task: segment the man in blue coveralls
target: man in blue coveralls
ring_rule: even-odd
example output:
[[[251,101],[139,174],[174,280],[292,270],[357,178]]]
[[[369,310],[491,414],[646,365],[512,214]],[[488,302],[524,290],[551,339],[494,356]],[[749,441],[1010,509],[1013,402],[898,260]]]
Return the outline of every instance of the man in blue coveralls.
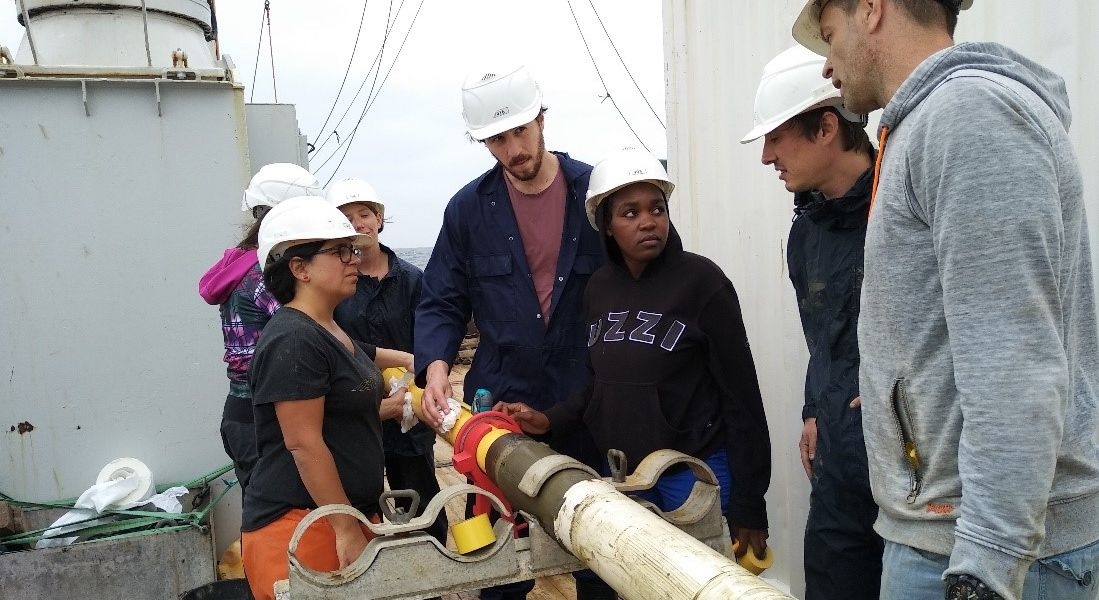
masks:
[[[603,260],[599,234],[588,225],[583,205],[592,166],[569,158],[568,154],[546,151],[543,133],[546,113],[540,89],[526,67],[473,75],[463,85],[463,114],[470,138],[482,142],[498,163],[458,191],[446,207],[441,230],[424,273],[422,299],[416,312],[414,349],[418,383],[424,390],[424,407],[429,425],[438,426],[442,417],[436,408],[452,395],[448,374],[472,315],[480,332],[479,346],[463,385],[465,390],[488,389],[497,401],[522,402],[542,411],[582,389],[587,382],[586,357],[587,330],[581,307],[585,284]],[[594,451],[586,431],[554,431],[548,442],[557,451],[591,463]],[[534,583],[523,582],[482,590],[481,600],[524,598]],[[578,579],[578,600],[593,600],[603,596],[586,590],[590,580]]]

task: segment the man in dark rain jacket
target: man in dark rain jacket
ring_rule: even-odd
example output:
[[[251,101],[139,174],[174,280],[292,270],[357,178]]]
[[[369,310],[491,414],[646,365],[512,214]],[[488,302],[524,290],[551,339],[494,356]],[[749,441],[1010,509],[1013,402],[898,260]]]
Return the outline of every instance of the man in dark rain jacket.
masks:
[[[451,390],[449,371],[472,315],[480,333],[478,349],[462,386],[470,398],[477,388],[488,389],[497,401],[522,402],[543,411],[584,388],[587,382],[586,355],[587,328],[582,311],[583,291],[591,274],[603,263],[599,235],[588,226],[583,204],[591,167],[564,154],[546,151],[543,134],[545,110],[540,90],[525,67],[472,76],[463,87],[463,112],[470,137],[482,142],[499,163],[461,189],[448,203],[440,233],[424,273],[421,304],[417,307],[414,348],[418,384],[424,387],[424,411],[429,425],[437,427]],[[555,450],[592,463],[594,446],[585,430],[555,431],[549,441]],[[481,600],[523,598],[534,585],[526,582],[482,590]],[[584,583],[578,579],[578,599],[585,600]]]
[[[823,58],[799,46],[779,54],[766,66],[756,97],[755,126],[742,143],[765,137],[761,162],[774,166],[788,190],[795,193],[795,214],[786,255],[810,356],[806,377],[803,428],[799,450],[812,489],[805,535],[804,558],[807,599],[878,599],[883,543],[872,527],[878,512],[869,485],[866,451],[862,435],[857,332],[865,239],[874,152],[864,128],[865,119],[844,109],[837,90],[821,75]]]

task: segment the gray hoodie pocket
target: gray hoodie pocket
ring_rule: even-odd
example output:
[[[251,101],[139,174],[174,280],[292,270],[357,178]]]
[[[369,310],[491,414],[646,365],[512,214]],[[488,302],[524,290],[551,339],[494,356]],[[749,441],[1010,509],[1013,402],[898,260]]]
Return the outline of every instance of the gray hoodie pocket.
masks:
[[[905,378],[896,378],[890,394],[890,403],[891,411],[900,439],[902,457],[908,468],[910,477],[910,487],[906,502],[913,504],[921,491],[922,485],[922,473],[920,457],[916,442],[916,437],[905,388]]]

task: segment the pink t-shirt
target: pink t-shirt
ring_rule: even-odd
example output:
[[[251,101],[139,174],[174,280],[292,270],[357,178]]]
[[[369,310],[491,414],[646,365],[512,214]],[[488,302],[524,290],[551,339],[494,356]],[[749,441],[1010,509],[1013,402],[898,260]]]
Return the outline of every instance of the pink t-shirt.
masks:
[[[531,271],[528,275],[532,280],[539,302],[544,322],[548,322],[565,217],[566,185],[563,170],[559,168],[556,176],[550,185],[540,193],[528,195],[516,189],[505,175],[509,196],[516,218],[527,261]]]

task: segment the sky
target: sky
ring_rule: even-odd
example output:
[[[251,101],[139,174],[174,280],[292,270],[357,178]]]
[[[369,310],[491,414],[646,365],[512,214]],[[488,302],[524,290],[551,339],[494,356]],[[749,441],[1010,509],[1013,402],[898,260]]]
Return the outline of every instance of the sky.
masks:
[[[310,167],[323,182],[354,176],[364,178],[378,190],[390,219],[380,239],[395,248],[433,245],[447,200],[463,185],[492,166],[495,161],[481,144],[467,141],[461,115],[460,88],[468,74],[527,64],[540,84],[548,110],[545,132],[547,147],[591,163],[624,146],[646,146],[660,158],[666,157],[663,38],[660,0],[365,0],[365,18],[355,54],[339,101],[335,99],[348,66],[364,6],[360,0],[270,0],[271,36],[264,35],[257,68],[257,45],[264,4],[262,0],[221,0],[217,5],[221,53],[231,56],[246,87],[245,101],[273,102],[271,50],[279,102],[295,104],[301,130],[319,149],[311,155]],[[390,72],[360,124],[338,171],[333,172],[345,150],[336,140],[346,141],[359,119],[372,84],[369,80],[357,98],[352,98],[378,56],[388,21],[390,30],[381,61],[381,79]],[[24,31],[16,20],[16,2],[0,7],[0,43],[15,52]],[[594,60],[587,53],[576,22],[589,44]],[[321,128],[335,101],[335,110],[326,128]]]

